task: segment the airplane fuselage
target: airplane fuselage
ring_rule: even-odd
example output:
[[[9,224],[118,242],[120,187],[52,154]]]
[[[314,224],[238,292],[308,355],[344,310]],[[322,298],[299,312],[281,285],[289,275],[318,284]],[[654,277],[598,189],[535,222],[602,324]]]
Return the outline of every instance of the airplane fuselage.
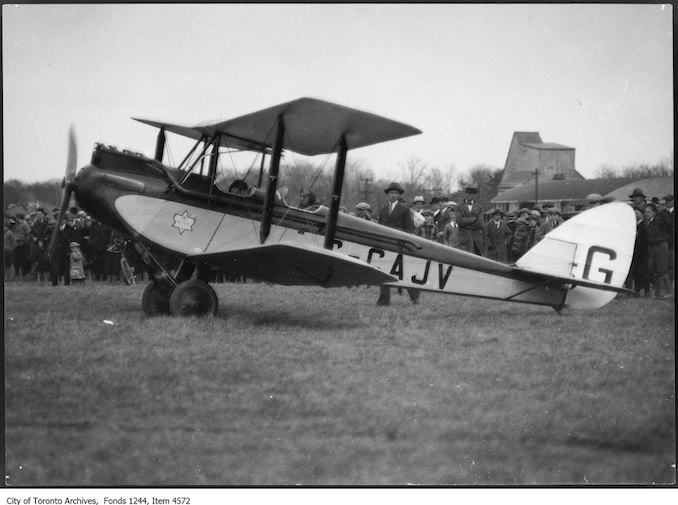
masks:
[[[211,184],[208,177],[193,173],[179,186],[166,175],[180,175],[177,170],[140,155],[98,145],[93,154],[91,164],[79,171],[76,196],[79,205],[94,217],[148,245],[185,257],[227,252],[260,245],[260,224],[264,202],[263,191],[256,189],[246,196],[224,193]],[[513,277],[510,266],[346,214],[339,213],[333,250],[377,267],[396,279],[389,285],[443,293],[495,298],[511,301],[557,306],[563,303],[566,290],[537,285]],[[328,210],[324,207],[311,211],[290,206],[277,197],[273,211],[272,227],[265,243],[291,243],[322,247]],[[217,262],[211,266],[218,271],[220,266]]]

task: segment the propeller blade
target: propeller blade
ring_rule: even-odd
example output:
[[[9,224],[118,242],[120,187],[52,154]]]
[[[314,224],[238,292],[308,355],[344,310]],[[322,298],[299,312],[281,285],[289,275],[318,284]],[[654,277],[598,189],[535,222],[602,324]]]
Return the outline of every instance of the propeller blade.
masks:
[[[71,197],[74,187],[74,182],[77,166],[77,147],[74,129],[72,123],[69,128],[69,132],[67,160],[65,174],[62,184],[63,190],[61,200],[60,210],[50,240],[47,251],[50,261],[53,261],[55,251],[58,241],[58,237],[64,216],[69,206]]]
[[[67,183],[62,193],[62,196],[60,209],[50,240],[47,251],[48,257],[52,262],[58,240],[58,236],[64,216],[69,206],[71,196],[73,189],[73,183]]]
[[[69,128],[69,140],[68,149],[66,170],[65,171],[66,183],[72,181],[75,175],[77,167],[77,150],[76,139],[73,125],[71,124]]]

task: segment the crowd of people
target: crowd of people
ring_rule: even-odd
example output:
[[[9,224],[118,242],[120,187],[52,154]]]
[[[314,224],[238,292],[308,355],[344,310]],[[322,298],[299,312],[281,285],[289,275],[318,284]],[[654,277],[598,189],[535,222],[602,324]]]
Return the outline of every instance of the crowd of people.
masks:
[[[460,204],[444,196],[433,197],[427,205],[423,196],[415,196],[410,205],[403,199],[404,189],[394,181],[385,190],[389,202],[374,216],[372,207],[366,202],[359,202],[351,214],[501,262],[513,263],[563,221],[558,209],[548,205],[532,208],[522,208],[516,213],[494,209],[486,212],[476,200],[478,189],[472,185],[465,187],[465,197]],[[50,217],[41,206],[31,215],[17,213],[12,217],[5,216],[4,265],[5,280],[49,281],[54,285],[81,282],[85,279],[110,283],[121,282],[120,255],[131,244],[125,237],[74,207],[69,209],[61,223],[53,256],[49,258],[47,250],[60,209],[54,208]],[[674,237],[674,210],[673,195],[665,195],[661,204],[656,197],[650,202],[639,187],[628,196],[636,215],[637,231],[633,259],[626,285],[638,296],[672,297],[673,290],[675,256]],[[139,280],[143,280],[145,269],[139,257],[131,249],[128,259]],[[587,197],[586,209],[605,203],[600,195],[592,194]],[[389,305],[390,289],[382,288],[378,304]],[[418,304],[419,293],[415,290],[407,290],[411,300]]]
[[[523,207],[516,213],[493,208],[486,212],[476,200],[478,188],[471,185],[466,187],[464,200],[458,203],[444,196],[433,197],[427,206],[423,196],[415,196],[409,207],[403,198],[404,190],[396,183],[392,183],[385,191],[390,201],[375,217],[369,203],[361,202],[356,205],[353,214],[361,218],[407,231],[427,239],[432,240],[501,262],[512,263],[516,261],[548,233],[564,221],[559,210],[552,205],[547,204],[529,209]],[[673,194],[665,195],[661,204],[656,196],[649,203],[641,188],[635,188],[629,197],[637,218],[637,234],[632,265],[625,286],[639,296],[672,297],[674,276],[674,215]],[[388,205],[394,206],[393,199],[398,200],[401,207],[410,210],[406,217],[396,224],[390,217]],[[602,196],[594,193],[587,196],[587,203],[583,211],[606,203]],[[387,305],[389,300],[383,295],[377,303]],[[410,295],[414,303],[419,299]]]
[[[5,217],[4,230],[4,277],[6,281],[18,280],[33,281],[49,281],[52,285],[80,283],[86,279],[112,283],[121,282],[120,255],[128,243],[123,236],[75,207],[70,208],[62,220],[52,256],[48,256],[48,249],[60,209],[54,208],[50,217],[43,207],[38,207],[33,213],[26,215],[20,212],[11,217]],[[128,259],[140,279],[144,276],[144,269],[137,255],[129,254]]]

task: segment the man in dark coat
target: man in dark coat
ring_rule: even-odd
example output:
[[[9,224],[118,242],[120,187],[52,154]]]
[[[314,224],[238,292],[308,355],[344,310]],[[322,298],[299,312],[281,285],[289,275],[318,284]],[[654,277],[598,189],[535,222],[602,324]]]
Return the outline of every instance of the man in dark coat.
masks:
[[[378,216],[379,224],[405,231],[413,234],[415,230],[412,212],[408,207],[398,201],[404,191],[399,184],[393,182],[385,189],[388,199],[387,204],[380,209]],[[380,288],[380,295],[377,304],[381,306],[386,306],[390,304],[390,287],[382,285]],[[417,304],[420,294],[418,290],[408,289],[408,293],[413,303]]]
[[[635,210],[639,210],[644,213],[646,202],[646,197],[643,192],[641,188],[634,188],[632,192],[629,197],[632,201],[632,206]]]
[[[482,256],[486,256],[485,233],[483,223],[483,208],[475,200],[478,190],[475,186],[469,185],[465,191],[467,196],[462,204],[457,207],[457,221],[459,228],[459,248]]]
[[[90,227],[90,237],[88,242],[90,255],[88,259],[91,263],[90,269],[94,280],[101,281],[106,280],[107,276],[106,265],[107,248],[110,240],[111,230],[109,227],[97,220],[92,220]]]
[[[626,282],[624,286],[634,291],[636,296],[640,296],[642,291],[646,297],[650,295],[650,284],[648,270],[648,260],[647,256],[648,252],[647,233],[647,229],[643,213],[638,209],[634,210],[636,217],[636,225],[637,229],[633,255]]]
[[[34,279],[44,280],[48,276],[49,268],[49,262],[47,256],[47,249],[51,236],[49,222],[44,208],[39,207],[35,210],[37,216],[33,223],[32,227],[30,252],[31,272],[31,277]]]
[[[446,243],[444,235],[444,231],[446,227],[451,221],[451,216],[456,210],[456,202],[454,206],[450,205],[450,199],[444,196],[439,199],[441,206],[440,210],[434,217],[434,223],[438,230],[438,241],[441,243]]]
[[[503,262],[508,262],[508,243],[512,237],[512,233],[508,226],[503,220],[503,212],[499,209],[494,209],[492,216],[492,220],[486,225],[486,231],[488,258]]]
[[[669,252],[669,272],[668,272],[670,280],[673,281],[675,273],[675,223],[674,200],[673,194],[670,194],[663,197],[665,202],[664,207],[659,213],[664,223],[667,235]]]
[[[659,216],[655,205],[651,203],[645,205],[645,210],[644,214],[647,227],[648,259],[648,267],[650,278],[655,290],[655,296],[658,298],[670,298],[672,295],[672,289],[671,282],[668,275],[669,255],[667,230],[663,219]]]
[[[56,249],[52,258],[50,258],[50,279],[52,286],[57,286],[62,277],[64,285],[70,285],[70,263],[69,258],[71,241],[80,243],[81,239],[81,235],[75,224],[75,214],[67,213],[64,217],[57,235]]]

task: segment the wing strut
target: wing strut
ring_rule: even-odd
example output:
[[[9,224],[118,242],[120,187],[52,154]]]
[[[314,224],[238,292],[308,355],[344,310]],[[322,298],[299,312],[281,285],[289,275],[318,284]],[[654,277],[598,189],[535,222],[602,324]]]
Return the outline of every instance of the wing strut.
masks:
[[[343,134],[339,143],[339,147],[336,164],[333,189],[328,216],[328,220],[324,242],[324,248],[332,250],[335,236],[343,182],[346,157],[348,146],[344,135]]]
[[[269,234],[273,215],[273,208],[275,201],[275,194],[277,187],[277,182],[285,128],[282,113],[277,118],[277,128],[274,146],[270,164],[265,198],[260,231],[260,241],[263,245]]]
[[[162,162],[163,158],[164,151],[166,139],[165,132],[165,128],[163,125],[159,130],[156,143],[155,158],[157,161]]]
[[[257,187],[261,187],[264,167],[266,154],[265,151],[262,151],[262,157],[260,165],[260,169],[259,174]]]
[[[211,202],[212,197],[218,164],[219,156],[220,134],[217,132],[214,137],[214,140],[212,146],[211,157],[209,161],[208,171],[208,175],[210,183],[209,190],[209,194],[208,198]]]

